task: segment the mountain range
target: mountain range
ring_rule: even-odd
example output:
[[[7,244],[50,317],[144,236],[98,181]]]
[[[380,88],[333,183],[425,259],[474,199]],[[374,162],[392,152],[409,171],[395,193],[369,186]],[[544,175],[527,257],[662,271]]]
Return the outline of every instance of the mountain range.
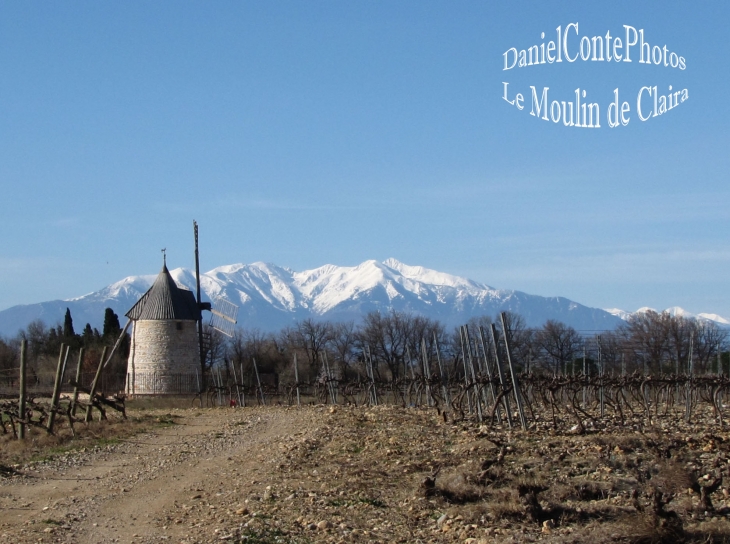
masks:
[[[200,275],[203,300],[225,299],[239,306],[238,326],[274,332],[305,318],[325,319],[334,321],[357,320],[370,311],[405,311],[440,320],[448,326],[456,326],[475,316],[494,315],[501,311],[512,311],[523,316],[528,326],[539,326],[549,319],[558,320],[582,331],[613,329],[631,314],[617,309],[606,310],[588,307],[562,297],[544,297],[513,290],[497,289],[468,279],[418,266],[409,266],[392,258],[382,262],[369,260],[352,267],[329,265],[300,272],[267,263],[237,264],[221,266]],[[67,307],[71,310],[76,331],[80,332],[86,323],[101,329],[105,307],[111,307],[120,317],[120,322],[125,323],[124,315],[153,283],[156,275],[128,276],[100,290],[77,298],[14,306],[0,312],[0,335],[13,335],[37,318],[52,326],[62,321]],[[169,271],[179,286],[195,290],[195,273],[182,267]],[[730,321],[712,314],[699,314],[698,318],[711,319],[721,325],[730,325]],[[680,308],[671,308],[674,313],[690,316]]]

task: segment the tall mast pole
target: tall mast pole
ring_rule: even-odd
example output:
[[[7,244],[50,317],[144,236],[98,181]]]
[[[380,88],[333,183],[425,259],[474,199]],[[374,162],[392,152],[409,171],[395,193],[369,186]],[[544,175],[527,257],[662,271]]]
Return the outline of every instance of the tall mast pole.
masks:
[[[203,343],[203,330],[200,281],[199,262],[198,231],[198,224],[194,219],[193,223],[194,229],[195,253],[196,290],[196,298],[199,315],[197,322],[200,361],[201,367],[201,395],[206,389],[205,349]]]

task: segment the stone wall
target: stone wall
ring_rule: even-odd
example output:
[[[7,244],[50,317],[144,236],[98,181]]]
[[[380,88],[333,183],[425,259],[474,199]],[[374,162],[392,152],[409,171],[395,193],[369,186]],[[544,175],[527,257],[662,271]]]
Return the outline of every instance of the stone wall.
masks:
[[[128,363],[128,391],[133,394],[197,393],[196,373],[200,373],[200,362],[196,321],[139,320],[134,323]],[[182,388],[187,390],[179,390],[182,383]]]

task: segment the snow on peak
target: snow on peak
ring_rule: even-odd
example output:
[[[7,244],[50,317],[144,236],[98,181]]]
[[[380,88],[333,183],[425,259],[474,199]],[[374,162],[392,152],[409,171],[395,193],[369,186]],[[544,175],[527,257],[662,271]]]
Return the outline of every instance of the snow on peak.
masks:
[[[727,319],[717,314],[707,313],[701,313],[697,314],[697,318],[713,321],[720,324],[725,325],[730,325],[730,320]]]
[[[238,264],[224,265],[220,266],[213,269],[207,272],[206,271],[206,275],[214,275],[218,273],[225,274],[234,274],[238,272],[246,266],[242,263],[236,263]]]
[[[354,266],[325,265],[310,270],[296,271],[270,263],[261,262],[230,264],[214,268],[200,276],[202,296],[212,301],[220,297],[239,306],[239,325],[273,331],[304,318],[355,319],[371,311],[405,311],[441,320],[450,326],[462,323],[476,315],[491,315],[504,310],[520,312],[531,326],[539,326],[548,319],[559,319],[577,328],[590,329],[612,328],[619,319],[596,309],[588,308],[559,297],[546,298],[510,290],[496,290],[465,278],[419,266],[411,266],[392,258],[384,261],[368,260]],[[153,283],[158,274],[129,277],[69,303],[75,320],[97,325],[106,307],[111,307],[120,315],[126,313]],[[20,308],[13,308],[0,312],[0,333],[16,330],[33,319],[57,315],[62,318],[66,305],[59,309],[57,300]],[[190,269],[176,268],[169,273],[181,287],[195,290],[195,274]]]
[[[119,281],[115,282],[99,291],[94,292],[78,297],[67,299],[70,302],[88,299],[117,298],[128,296],[140,296],[147,291],[154,281],[157,275],[142,275],[140,276],[129,276]]]
[[[480,285],[468,279],[446,273],[440,272],[420,266],[413,266],[407,265],[393,258],[389,258],[382,263],[385,266],[399,272],[403,277],[432,285],[438,285],[452,287],[458,287],[484,289],[492,289],[485,285]]]
[[[361,294],[370,292],[380,286],[392,294],[392,288],[388,290],[388,285],[393,283],[396,275],[375,260],[369,260],[353,267],[327,265],[314,269],[293,274],[294,286],[308,302],[310,307],[319,313],[323,313],[348,299],[357,299]]]
[[[717,314],[705,313],[693,314],[678,306],[674,306],[665,309],[661,312],[649,307],[642,307],[633,312],[627,312],[617,308],[603,309],[607,312],[625,321],[629,319],[634,315],[643,314],[650,312],[658,313],[666,313],[673,317],[681,317],[689,319],[697,319],[711,321],[723,325],[730,325],[730,320],[727,319]]]
[[[632,314],[621,309],[617,308],[608,308],[603,310],[611,314],[624,320],[627,320]]]
[[[496,290],[486,285],[458,276],[419,266],[412,266],[390,257],[384,261],[368,260],[352,266],[325,265],[308,270],[296,271],[267,262],[241,263],[219,266],[200,276],[203,297],[209,299],[222,298],[240,306],[241,315],[248,314],[248,322],[258,326],[263,323],[286,323],[303,316],[321,317],[342,316],[356,316],[368,311],[392,308],[440,318],[456,320],[480,313],[492,313],[506,309],[522,313],[537,327],[547,319],[559,319],[586,329],[613,327],[619,321],[654,310],[646,306],[630,313],[614,307],[606,310],[607,314],[559,297],[545,298],[510,290]],[[158,275],[129,276],[93,293],[71,300],[79,306],[117,304],[120,311],[126,312],[152,284]],[[678,306],[664,310],[674,316],[693,317],[710,320],[723,326],[730,326],[730,320],[711,313],[693,315]],[[169,272],[180,287],[195,290],[195,276],[193,270],[176,268]],[[18,322],[7,318],[14,328]]]

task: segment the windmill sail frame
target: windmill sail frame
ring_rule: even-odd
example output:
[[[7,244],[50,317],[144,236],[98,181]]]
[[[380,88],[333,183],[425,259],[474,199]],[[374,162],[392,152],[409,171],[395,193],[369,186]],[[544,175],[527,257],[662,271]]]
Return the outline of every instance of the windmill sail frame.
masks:
[[[233,336],[235,326],[237,322],[238,306],[225,299],[218,297],[214,297],[211,310],[211,316],[209,326],[225,335],[229,337]]]

